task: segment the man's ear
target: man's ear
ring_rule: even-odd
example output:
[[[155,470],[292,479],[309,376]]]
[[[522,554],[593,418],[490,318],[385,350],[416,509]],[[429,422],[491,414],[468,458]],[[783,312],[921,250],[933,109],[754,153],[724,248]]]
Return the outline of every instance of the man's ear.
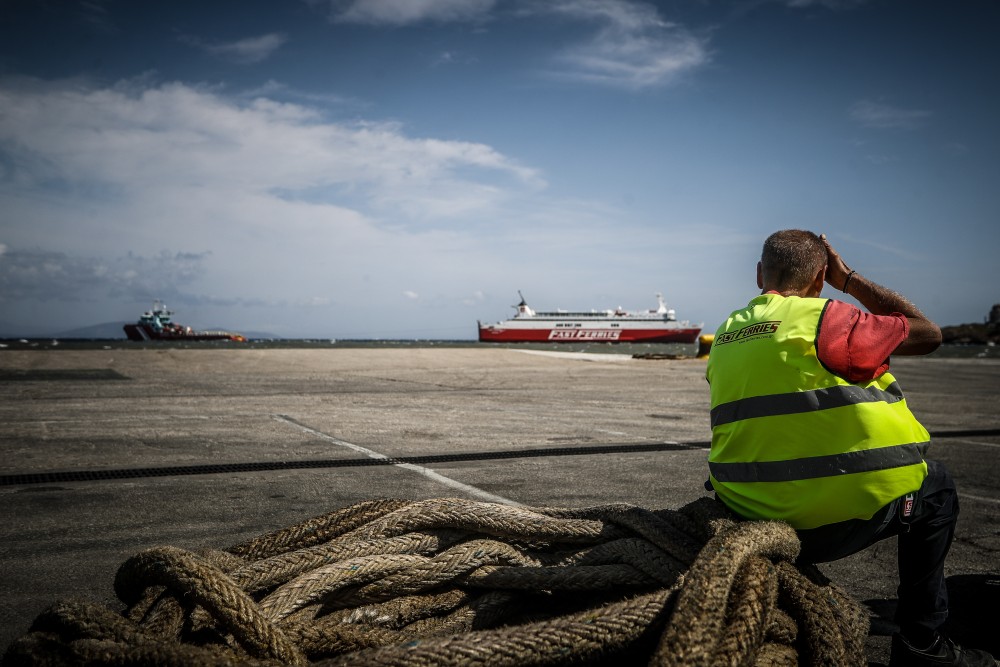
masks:
[[[812,286],[812,291],[817,298],[820,295],[823,289],[825,282],[825,274],[828,267],[824,264],[815,277]]]
[[[763,287],[762,262],[757,262],[756,273],[757,286],[762,289]]]

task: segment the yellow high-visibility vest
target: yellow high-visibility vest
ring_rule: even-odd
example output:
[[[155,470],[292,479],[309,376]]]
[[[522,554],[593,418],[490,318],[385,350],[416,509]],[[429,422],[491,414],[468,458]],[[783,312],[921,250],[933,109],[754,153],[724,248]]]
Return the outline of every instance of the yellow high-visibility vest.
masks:
[[[733,312],[716,333],[706,371],[711,390],[712,443],[709,458],[710,482],[723,503],[745,518],[783,520],[800,530],[856,518],[868,519],[882,506],[919,488],[928,471],[923,458],[930,436],[909,410],[896,380],[888,371],[873,381],[851,383],[825,368],[815,353],[818,328],[829,299],[764,294],[753,299],[745,309]]]

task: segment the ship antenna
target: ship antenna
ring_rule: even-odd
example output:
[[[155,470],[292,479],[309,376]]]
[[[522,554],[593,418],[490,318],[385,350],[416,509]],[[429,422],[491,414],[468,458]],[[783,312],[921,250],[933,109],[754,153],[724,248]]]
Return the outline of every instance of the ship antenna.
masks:
[[[519,296],[521,300],[519,306],[522,306],[527,305],[525,299],[522,294],[520,290],[517,290]]]

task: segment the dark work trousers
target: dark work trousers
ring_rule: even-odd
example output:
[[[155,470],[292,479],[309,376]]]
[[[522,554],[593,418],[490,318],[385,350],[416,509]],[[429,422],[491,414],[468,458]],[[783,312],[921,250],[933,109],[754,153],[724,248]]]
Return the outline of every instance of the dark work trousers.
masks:
[[[918,636],[937,629],[946,620],[948,612],[948,598],[944,574],[944,563],[952,541],[959,512],[959,506],[956,487],[946,468],[937,462],[927,460],[928,474],[919,490],[896,500],[881,509],[870,520],[850,520],[797,532],[802,544],[799,563],[816,563],[834,561],[857,552],[885,538],[898,535],[898,562],[899,580],[896,619],[904,636]]]

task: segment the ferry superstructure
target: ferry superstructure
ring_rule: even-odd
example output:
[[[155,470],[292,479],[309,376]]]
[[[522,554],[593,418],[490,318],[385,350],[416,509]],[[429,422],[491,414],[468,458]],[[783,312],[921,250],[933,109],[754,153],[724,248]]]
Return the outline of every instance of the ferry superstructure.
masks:
[[[493,324],[478,322],[479,342],[607,342],[694,343],[703,325],[677,320],[675,310],[666,307],[662,294],[657,294],[658,305],[656,309],[641,311],[630,311],[619,308],[611,310],[593,310],[588,312],[552,311],[533,311],[519,292],[521,299],[515,315],[510,319]]]

